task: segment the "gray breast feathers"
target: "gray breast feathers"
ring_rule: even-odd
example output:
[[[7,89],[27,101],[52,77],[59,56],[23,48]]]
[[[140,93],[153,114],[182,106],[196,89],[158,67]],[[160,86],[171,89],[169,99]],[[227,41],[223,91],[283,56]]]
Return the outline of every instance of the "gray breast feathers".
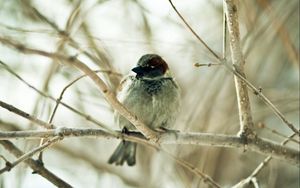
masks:
[[[172,78],[164,78],[153,80],[147,80],[137,79],[132,76],[127,78],[123,84],[123,88],[118,94],[118,98],[124,105],[127,109],[133,113],[148,126],[152,128],[163,127],[169,127],[174,121],[178,111],[180,104],[180,94],[178,86]],[[124,118],[117,114],[116,113],[115,118],[116,122],[121,128],[126,127],[131,130],[134,129],[133,125],[128,121]]]

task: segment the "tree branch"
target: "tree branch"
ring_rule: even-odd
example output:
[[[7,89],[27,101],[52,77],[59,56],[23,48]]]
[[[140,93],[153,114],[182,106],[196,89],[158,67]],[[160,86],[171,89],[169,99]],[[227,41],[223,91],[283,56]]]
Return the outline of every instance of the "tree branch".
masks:
[[[59,104],[60,104],[62,99],[63,99],[63,96],[67,89],[77,82],[78,81],[83,78],[87,76],[85,73],[84,75],[82,75],[78,77],[65,86],[60,93],[60,94],[56,101],[56,104],[51,114],[49,121],[50,123],[52,122],[58,108]],[[96,73],[101,72],[101,73],[114,74],[119,76],[123,76],[121,74],[114,72],[113,72],[109,70],[98,70],[94,71]],[[103,125],[105,129],[109,129],[109,128]]]
[[[124,134],[123,136],[120,131],[118,136],[113,135],[109,133],[99,129],[82,129],[84,130],[75,129],[73,130],[78,130],[77,134],[76,131],[69,134],[68,131],[63,130],[68,128],[59,128],[57,129],[49,129],[44,131],[46,132],[39,132],[42,134],[38,134],[38,137],[34,136],[30,138],[32,139],[49,138],[53,137],[47,133],[51,133],[58,135],[53,138],[60,137],[66,137],[63,135],[68,135],[70,137],[74,136],[81,137],[79,136],[94,137],[100,137],[109,139],[112,138],[118,138],[140,143],[141,144],[149,146],[158,150],[162,150],[169,157],[176,161],[177,163],[204,180],[206,183],[214,187],[220,187],[211,177],[202,172],[198,169],[194,167],[189,163],[175,156],[169,152],[164,149],[160,147],[156,143],[152,143],[147,140],[142,134],[135,132],[131,132],[130,135]],[[30,131],[15,131],[19,133],[15,134],[14,133],[10,136],[14,135],[21,136],[18,138],[25,138],[25,137],[21,137],[29,133],[29,135],[31,135]],[[53,130],[58,130],[53,132],[52,133]],[[34,134],[37,133],[35,130]],[[22,135],[23,134],[21,132],[26,133]],[[1,136],[1,131],[0,134]],[[61,134],[64,133],[66,134]]]
[[[232,63],[234,68],[242,77],[246,78],[244,71],[244,66],[245,62],[240,45],[240,35],[239,31],[238,12],[237,4],[235,0],[225,0],[224,3],[227,21],[227,24],[229,32],[230,44]],[[236,76],[234,76],[235,85],[239,112],[240,126],[240,130],[239,135],[240,135],[246,138],[251,137],[255,137],[253,130],[254,126],[252,118],[250,103],[246,84]]]
[[[44,167],[41,163],[30,158],[24,161],[24,162],[34,170],[34,173],[36,173],[40,175],[58,187],[71,188],[72,186],[60,178]],[[23,155],[24,155],[24,153],[12,143],[10,141],[4,140],[0,140],[0,144],[8,151],[14,155],[14,156],[19,157]]]
[[[213,51],[202,39],[193,29],[187,22],[180,13],[174,5],[172,1],[173,0],[168,0],[172,7],[176,13],[184,23],[197,39],[199,42],[200,40],[200,44],[201,42],[209,52],[217,59],[221,59],[218,54]]]
[[[97,137],[110,139],[111,138],[115,138],[129,140],[135,142],[146,144],[154,146],[154,145],[137,132],[133,132],[129,134],[122,134],[119,132],[117,136],[99,129],[89,129],[67,128],[60,128],[56,129],[43,130],[23,131],[12,131],[4,132],[0,131],[0,140],[14,139],[19,138],[33,139],[44,138],[48,138],[57,136],[70,137]],[[158,142],[159,144],[196,145],[221,147],[238,148],[244,148],[244,143],[243,139],[237,136],[230,136],[221,134],[199,133],[184,133],[173,131],[169,131],[171,132],[161,133]],[[287,161],[294,164],[299,164],[299,156],[300,152],[294,149],[283,146],[275,143],[269,140],[256,137],[254,138],[248,138],[248,149],[252,151],[260,153],[266,155],[271,155],[275,158]]]
[[[16,166],[22,162],[30,158],[35,154],[44,150],[51,145],[57,142],[63,138],[59,136],[55,137],[54,137],[46,142],[40,146],[26,153],[21,156],[15,161],[13,163],[9,163],[9,165],[6,165],[4,168],[0,169],[0,175],[6,171],[9,171]]]
[[[270,155],[264,159],[251,174],[251,175],[244,179],[243,179],[231,188],[241,188],[245,187],[245,185],[249,184],[258,174],[272,159],[272,156]],[[286,144],[291,139],[297,134],[295,133],[294,133],[291,135],[281,143],[282,146]]]
[[[53,127],[53,125],[38,119],[35,117],[23,111],[22,111],[15,107],[0,100],[0,106],[8,110],[9,111],[14,113],[31,121],[32,122],[41,126],[49,129]]]
[[[300,133],[298,129],[290,122],[288,120],[278,108],[265,96],[261,90],[262,89],[258,89],[242,75],[231,67],[231,66],[226,63],[226,61],[221,61],[222,65],[224,65],[226,69],[230,71],[243,82],[248,86],[248,88],[252,90],[254,94],[255,95],[259,97],[275,114],[280,120],[284,123],[294,132],[299,135],[300,135]]]
[[[207,145],[223,147],[233,147],[240,148],[244,143],[244,141],[238,137],[234,136],[218,135],[214,134],[196,133],[175,133],[174,132],[161,134],[158,138],[158,143],[165,144],[186,144],[203,145]],[[120,138],[121,134],[113,131],[111,132],[106,132],[100,129],[85,129],[81,130],[62,128],[57,128],[59,129],[54,129],[42,131],[38,131],[6,132],[0,132],[0,140],[15,138],[25,138],[29,137],[38,138],[45,138],[62,135],[65,136],[98,136],[110,138]],[[299,163],[299,152],[290,149],[260,138],[256,137],[252,138],[248,138],[248,149],[264,154],[272,155],[277,158],[281,159],[286,160],[293,163]],[[140,136],[130,137],[126,137],[126,134],[121,137],[124,139],[129,139],[136,142],[141,142],[148,145],[152,144]],[[14,111],[22,112],[17,114],[28,119],[32,119],[30,115],[14,107],[13,106]],[[9,107],[11,110],[12,106],[0,101],[0,106],[5,108]],[[39,120],[34,123],[41,122],[42,124],[47,123]],[[23,114],[27,114],[23,116]]]

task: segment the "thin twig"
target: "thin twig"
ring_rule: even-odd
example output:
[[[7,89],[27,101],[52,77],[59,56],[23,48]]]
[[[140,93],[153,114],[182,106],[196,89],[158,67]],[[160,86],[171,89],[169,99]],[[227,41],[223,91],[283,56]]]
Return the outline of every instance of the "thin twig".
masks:
[[[7,163],[9,163],[9,161],[2,155],[0,155],[1,160],[2,159]]]
[[[257,127],[261,129],[265,129],[276,135],[277,135],[285,139],[290,139],[288,140],[297,144],[300,144],[300,142],[297,140],[289,136],[287,136],[281,133],[276,130],[270,128],[264,124],[260,122],[261,123],[258,123]]]
[[[239,188],[244,186],[245,185],[249,184],[252,180],[254,178],[258,175],[259,171],[260,173],[262,169],[267,166],[268,163],[272,160],[272,156],[270,155],[264,159],[254,170],[251,174],[251,175],[246,178],[242,180],[234,186],[232,187],[235,188]],[[281,143],[282,147],[284,145],[293,138],[296,134],[294,133],[291,135]]]
[[[84,75],[82,75],[78,77],[65,86],[62,90],[59,97],[57,98],[55,107],[54,108],[52,113],[51,114],[49,122],[51,123],[52,122],[58,107],[62,99],[64,94],[68,88],[81,79],[87,76],[85,73]],[[121,76],[121,74],[113,72],[109,70],[97,70],[93,72],[98,73],[100,73],[98,72],[109,74],[115,74],[119,76]],[[109,128],[107,127],[106,127],[107,129]]]
[[[224,61],[222,63],[226,68],[226,69],[230,71],[237,77],[241,80],[253,91],[254,95],[258,96],[266,104],[276,115],[280,120],[288,126],[291,130],[299,135],[300,135],[300,133],[298,129],[290,122],[287,119],[272,102],[265,96],[261,90],[262,89],[258,89],[242,75],[238,72],[236,71],[229,65]]]
[[[225,11],[225,7],[223,5],[223,39],[222,44],[223,42],[222,50],[223,48],[222,53],[223,51],[222,55],[222,59],[226,60],[224,59],[226,59],[227,49],[227,20]]]
[[[46,128],[52,128],[53,125],[36,118],[36,117],[33,116],[15,107],[14,106],[4,102],[0,100],[0,106],[7,110],[12,112],[20,116],[29,120],[34,123]]]
[[[219,66],[222,64],[216,63],[209,63],[205,64],[199,63],[195,63],[194,66],[197,67],[205,66],[209,67],[214,66]]]
[[[211,54],[213,54],[216,59],[221,59],[218,54],[213,51],[202,39],[192,28],[183,17],[177,9],[172,2],[172,0],[168,0],[174,10],[184,23],[193,34],[205,47],[205,48],[209,50]]]
[[[58,187],[71,188],[72,186],[60,178],[44,167],[41,163],[30,158],[24,161],[24,162],[34,170],[34,172],[40,175]],[[0,144],[8,151],[14,155],[14,156],[19,157],[23,155],[24,155],[24,153],[12,143],[10,141],[4,140],[0,140]]]
[[[44,150],[48,147],[52,145],[62,139],[62,137],[58,136],[56,137],[54,137],[38,147],[24,154],[17,159],[13,162],[8,165],[7,164],[4,168],[0,169],[0,175],[6,171],[9,171],[16,166],[22,162],[30,158],[35,154]]]

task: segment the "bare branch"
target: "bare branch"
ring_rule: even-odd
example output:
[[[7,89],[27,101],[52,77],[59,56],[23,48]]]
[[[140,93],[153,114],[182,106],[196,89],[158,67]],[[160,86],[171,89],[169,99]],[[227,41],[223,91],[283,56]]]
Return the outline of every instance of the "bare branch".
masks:
[[[15,107],[0,100],[0,106],[16,114],[29,120],[34,123],[46,128],[52,128],[53,125],[38,119],[35,117],[23,111],[22,111]]]
[[[41,163],[30,158],[24,161],[24,162],[34,170],[34,172],[40,175],[58,187],[60,187],[71,188],[72,186],[60,178],[44,167]],[[0,143],[4,148],[15,156],[18,157],[20,157],[25,154],[24,153],[12,143],[10,141],[4,140],[0,140]]]
[[[209,50],[210,53],[213,54],[216,59],[221,59],[218,54],[213,51],[202,39],[192,28],[187,22],[177,9],[172,2],[172,0],[169,0],[169,2],[176,13],[188,28],[197,39],[201,43],[204,45],[207,50]]]
[[[193,133],[181,134],[169,133],[167,134],[161,134],[158,139],[158,143],[165,144],[186,144],[205,145],[209,145],[225,147],[242,147],[244,143],[243,139],[233,136],[217,135],[213,134]],[[263,139],[256,137],[254,138],[248,138],[248,149],[264,154],[272,155],[277,158],[299,164],[299,152],[293,150],[279,145]],[[120,134],[113,132],[109,133],[99,129],[86,129],[83,133],[82,130],[73,132],[72,130],[77,130],[75,129],[67,129],[61,128],[56,130],[48,130],[45,132],[35,132],[39,138],[46,138],[50,136],[59,136],[60,134],[64,136],[96,136],[115,137],[119,138]],[[23,133],[12,132],[7,134],[7,132],[0,132],[2,136],[1,139],[16,138],[18,133],[21,138]],[[151,144],[140,137],[130,137],[131,140],[141,142],[145,144]],[[32,134],[35,134],[32,132],[27,132],[25,131],[23,136],[28,137]],[[125,135],[123,139],[128,139]],[[24,117],[31,117],[30,115]],[[42,123],[46,123],[40,120]],[[42,133],[44,135],[38,135]]]
[[[62,139],[62,137],[58,136],[49,140],[43,144],[36,148],[26,153],[21,156],[15,161],[11,163],[5,167],[1,169],[0,170],[0,175],[6,171],[9,171],[16,166],[22,162],[30,158],[35,154],[44,150],[48,147]]]
[[[222,63],[226,68],[226,69],[230,71],[243,82],[248,86],[248,88],[252,90],[254,94],[260,98],[276,115],[280,120],[288,126],[291,130],[299,135],[300,135],[300,133],[298,129],[290,122],[288,120],[283,114],[263,93],[261,89],[258,89],[242,75],[240,73],[233,69],[225,62],[227,61],[222,61]]]
[[[64,94],[69,87],[70,87],[78,81],[83,78],[87,76],[85,73],[84,75],[82,75],[78,77],[65,86],[62,90],[59,97],[57,98],[56,103],[56,104],[50,117],[50,118],[49,122],[51,123],[54,117],[58,107],[61,102],[62,99]],[[121,74],[113,72],[109,70],[97,70],[93,72],[97,73],[100,72],[102,73],[113,74],[120,76],[121,76]]]
[[[226,59],[227,49],[227,20],[225,11],[225,7],[223,5],[223,38],[222,45],[223,43],[222,50],[222,59],[226,60],[224,59]]]
[[[237,188],[244,187],[242,186],[249,184],[254,178],[255,180],[255,178],[262,169],[267,166],[267,164],[271,161],[272,157],[271,155],[267,157],[257,166],[257,167],[251,174],[251,175],[246,178],[242,180],[234,186],[233,187],[233,188]],[[294,133],[291,135],[281,143],[282,147],[284,145],[293,138],[296,134]]]
[[[225,0],[224,3],[227,21],[228,30],[229,30],[230,45],[232,62],[235,70],[237,72],[243,77],[246,78],[244,71],[244,66],[245,62],[240,45],[240,35],[239,31],[238,12],[238,8],[235,0]],[[250,103],[246,84],[235,76],[234,76],[237,99],[239,112],[240,126],[240,130],[239,135],[244,136],[247,138],[255,136],[253,129],[254,126],[252,118]]]
[[[287,139],[289,140],[287,141],[295,142],[293,143],[300,144],[300,141],[299,141],[292,137],[296,136],[295,135],[294,133],[292,136],[291,138],[291,136],[287,136],[282,133],[281,133],[278,131],[274,129],[269,128],[269,127],[262,123],[258,123],[257,127],[261,129],[265,129],[274,134],[277,135],[282,138]]]
[[[149,146],[158,150],[162,150],[165,153],[176,162],[181,165],[185,168],[204,180],[209,182],[208,184],[215,185],[219,185],[211,179],[212,178],[207,175],[187,162],[175,156],[169,152],[163,149],[158,145],[154,143],[151,143],[147,140],[140,133],[132,132],[131,131],[130,135],[126,134],[121,134],[120,131],[118,136],[116,136],[99,129],[85,129],[63,128],[56,129],[50,129],[42,131],[18,131],[2,132],[0,130],[0,143],[3,136],[7,138],[22,138],[35,139],[46,138],[48,139],[52,137],[56,138],[59,137],[63,138],[74,137],[90,137],[97,138],[97,137],[110,139],[112,138],[116,138],[128,140],[139,143],[144,145]],[[106,171],[112,171],[107,169],[106,169]],[[6,166],[9,166],[10,162],[9,164]],[[89,161],[91,160],[86,160]]]
[[[113,135],[100,129],[87,129],[65,128],[59,128],[57,129],[53,129],[38,131],[39,130],[29,131],[18,131],[0,132],[0,140],[14,139],[19,138],[35,139],[40,138],[46,138],[58,136],[71,137],[89,137],[112,138],[116,138],[128,140],[152,146],[156,146],[144,138],[140,134],[135,132],[128,135],[127,134],[115,133],[118,135]],[[221,134],[199,133],[183,133],[172,131],[171,132],[161,133],[158,142],[159,144],[196,145],[202,145],[219,147],[242,148],[244,147],[244,140],[237,136],[230,136]],[[299,151],[280,145],[268,140],[255,137],[257,138],[248,138],[248,149],[265,155],[271,155],[276,158],[290,162],[290,163],[299,164]]]
[[[211,63],[205,64],[199,63],[195,63],[194,66],[197,67],[205,66],[209,67],[214,66],[219,66],[222,64],[216,63]]]

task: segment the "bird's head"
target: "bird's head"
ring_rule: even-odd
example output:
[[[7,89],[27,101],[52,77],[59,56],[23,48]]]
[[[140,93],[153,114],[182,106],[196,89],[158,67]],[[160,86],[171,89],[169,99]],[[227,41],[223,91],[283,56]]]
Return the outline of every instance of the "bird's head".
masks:
[[[169,69],[167,64],[159,55],[153,54],[145,54],[147,55],[143,55],[139,60],[136,67],[131,70],[136,73],[136,78],[140,78],[153,79],[164,77],[168,70]]]

